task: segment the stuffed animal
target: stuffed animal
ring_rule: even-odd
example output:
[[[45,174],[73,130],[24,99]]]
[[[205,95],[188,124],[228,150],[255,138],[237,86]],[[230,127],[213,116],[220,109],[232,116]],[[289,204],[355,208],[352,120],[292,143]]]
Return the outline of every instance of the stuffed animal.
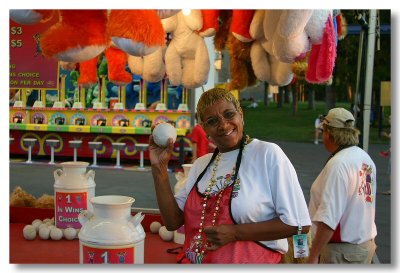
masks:
[[[262,11],[258,10],[258,15],[254,16],[250,30],[250,32],[259,42],[254,42],[252,59],[253,67],[258,78],[268,80],[274,82],[271,78],[271,72],[276,74],[279,68],[285,68],[277,74],[282,76],[287,73],[287,66],[281,64],[283,63],[290,64],[298,60],[304,59],[309,51],[308,62],[306,76],[306,80],[313,83],[319,83],[326,82],[332,75],[336,54],[336,47],[335,40],[336,36],[332,21],[332,10],[265,10],[263,18],[260,14]],[[267,57],[261,57],[261,47],[268,53]],[[282,77],[283,81],[289,83],[289,77]],[[263,69],[263,65],[268,61],[264,59],[268,59],[270,64]],[[276,66],[280,64],[277,68],[270,69],[272,66]],[[274,81],[280,85],[283,83],[276,80]],[[260,25],[260,24],[262,24],[262,31]]]
[[[115,46],[119,48],[130,55],[137,56],[144,56],[152,53],[165,45],[165,33],[158,12],[155,10],[111,10],[107,25],[107,35]],[[162,18],[166,18],[178,12],[179,11],[163,12],[161,9]]]
[[[253,40],[249,32],[249,28],[255,11],[253,10],[232,10],[231,13],[232,19],[229,25],[229,30],[233,35],[234,37],[243,42],[249,42]],[[203,27],[198,33],[204,37],[209,37],[214,36],[218,32],[219,26],[219,19],[224,17],[223,13],[228,10],[202,10],[203,22]]]
[[[106,36],[107,12],[106,10],[58,10],[59,21],[43,33],[41,34],[40,43],[43,54],[47,57],[70,62],[81,62],[93,58],[98,55],[106,49],[108,45],[108,41]]]
[[[30,25],[38,23],[43,23],[49,20],[53,17],[54,13],[54,10],[25,10],[20,9],[16,10],[10,10],[9,15],[10,13],[10,18],[14,21],[19,24],[26,25]]]
[[[197,33],[202,27],[202,16],[200,10],[191,10],[190,15],[185,15],[181,12],[169,18],[161,20],[166,32],[171,34],[171,40],[166,50],[165,59],[166,71],[171,85],[181,85],[187,88],[194,88],[199,87],[206,83],[210,67],[210,64],[208,52],[204,39]]]
[[[313,13],[313,10],[268,10],[265,14],[273,14],[273,17],[265,16],[264,20],[265,38],[269,41],[271,41],[272,50],[271,54],[277,57],[280,62],[292,63],[297,58],[302,58],[310,49],[310,45],[307,34],[304,30]]]
[[[305,28],[305,30],[309,37],[312,45],[308,63],[308,67],[306,75],[306,81],[312,83],[322,83],[327,81],[331,78],[336,58],[336,30],[333,24],[332,10],[314,10],[310,19]]]
[[[166,47],[157,49],[155,52],[141,57],[128,55],[128,64],[130,69],[133,74],[137,75],[141,75],[142,79],[148,82],[157,82],[163,79],[165,75],[166,71],[165,66],[164,59]]]
[[[252,66],[255,74],[258,79],[262,81],[265,81],[272,85],[284,86],[289,84],[293,78],[293,74],[291,70],[290,63],[286,63],[279,60],[277,57],[272,54],[272,47],[271,40],[267,39],[277,26],[278,19],[282,11],[276,10],[257,10],[254,15],[250,28],[250,34],[254,40],[252,44],[250,54]],[[270,24],[265,24],[265,21],[269,21]]]
[[[59,21],[43,33],[40,40],[42,51],[45,56],[67,62],[80,63],[83,67],[79,83],[86,86],[96,82],[95,65],[97,65],[97,56],[104,52],[108,61],[110,81],[118,85],[122,85],[131,82],[131,77],[125,70],[128,58],[125,53],[136,56],[142,56],[150,54],[165,46],[165,34],[161,22],[161,18],[166,18],[175,14],[180,10],[112,10],[108,12],[104,10],[58,10],[53,12],[41,10],[13,10],[9,13],[12,19],[20,23],[38,23],[54,16],[59,16]]]
[[[236,10],[223,10],[218,13],[218,20],[221,24],[218,26],[213,26],[216,31],[214,41],[215,50],[222,51],[226,48],[228,50],[230,58],[230,81],[226,86],[226,90],[240,90],[248,86],[252,86],[258,81],[254,73],[251,64],[250,54],[251,42],[242,42],[244,36],[240,35],[242,40],[237,39],[234,33],[230,32],[233,27],[232,23],[234,19],[236,26],[240,18]],[[211,25],[210,20],[208,17],[215,16],[215,14],[210,15],[208,10],[202,11],[206,18],[207,24],[209,26]],[[208,27],[208,30],[203,31],[203,35],[209,35],[214,32],[208,31],[212,28]],[[247,16],[244,21],[244,26],[246,23],[248,18],[254,14],[247,12]],[[248,33],[248,31],[239,30],[243,33]],[[239,32],[237,25],[234,29]],[[232,16],[236,14],[236,17]]]

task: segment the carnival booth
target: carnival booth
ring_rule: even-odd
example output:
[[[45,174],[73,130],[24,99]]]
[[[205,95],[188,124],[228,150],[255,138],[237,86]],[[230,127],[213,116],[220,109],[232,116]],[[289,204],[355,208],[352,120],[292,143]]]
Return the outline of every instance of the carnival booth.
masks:
[[[159,212],[150,210],[138,211],[130,210],[134,199],[126,196],[96,196],[93,170],[85,170],[89,163],[77,161],[77,157],[93,159],[93,166],[98,158],[118,158],[140,159],[142,168],[143,157],[148,158],[148,144],[153,124],[170,123],[176,139],[172,160],[178,160],[184,169],[185,151],[192,145],[187,135],[194,123],[196,90],[210,84],[214,88],[214,72],[221,68],[222,52],[228,52],[230,59],[230,81],[222,85],[239,96],[239,91],[260,81],[276,86],[289,85],[295,77],[303,77],[310,83],[325,83],[331,78],[336,54],[336,40],[338,36],[339,15],[331,10],[70,10],[10,10],[10,105],[9,109],[10,155],[28,155],[28,164],[34,156],[49,156],[53,165],[55,156],[73,156],[74,161],[62,163],[63,169],[55,170],[54,197],[48,196],[35,200],[20,188],[15,189],[10,198],[10,263],[176,263],[176,254],[182,245],[183,230],[168,232],[164,229]],[[186,169],[177,186],[181,187],[188,175]],[[205,37],[214,41],[211,51],[207,46]]]

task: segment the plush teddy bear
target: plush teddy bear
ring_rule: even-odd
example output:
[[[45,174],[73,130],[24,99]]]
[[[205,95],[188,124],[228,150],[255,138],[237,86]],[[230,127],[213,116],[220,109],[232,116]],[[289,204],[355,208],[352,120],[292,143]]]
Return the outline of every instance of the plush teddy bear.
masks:
[[[336,54],[336,46],[335,42],[336,36],[332,21],[331,10],[265,10],[263,17],[259,9],[257,16],[254,16],[250,32],[258,41],[253,43],[252,51],[252,58],[253,68],[258,78],[262,80],[269,80],[282,85],[284,82],[289,83],[289,73],[286,65],[305,58],[307,53],[310,52],[307,65],[306,80],[313,83],[321,83],[327,81],[332,75]],[[273,80],[271,73],[282,76],[283,81]],[[268,54],[262,57],[262,47]],[[269,65],[265,66],[268,61]]]
[[[163,79],[165,75],[166,71],[164,60],[165,53],[166,47],[157,49],[155,52],[141,57],[128,55],[128,64],[130,69],[133,74],[137,75],[141,75],[142,79],[148,82],[157,82]]]
[[[278,19],[282,11],[274,10],[257,10],[254,15],[250,28],[250,35],[254,40],[252,44],[250,55],[253,69],[256,76],[259,80],[267,82],[272,85],[284,86],[289,84],[293,78],[290,63],[281,62],[277,57],[272,54],[272,46],[271,41],[266,38],[270,37],[277,25]],[[270,24],[264,24],[268,20]]]
[[[162,20],[162,23],[166,32],[171,34],[171,40],[166,50],[165,59],[166,70],[170,83],[175,86],[180,85],[187,88],[194,88],[199,87],[207,82],[210,66],[208,51],[203,37],[198,34],[198,32],[202,27],[202,15],[200,10],[191,10],[190,14],[186,15],[180,12],[173,16]]]

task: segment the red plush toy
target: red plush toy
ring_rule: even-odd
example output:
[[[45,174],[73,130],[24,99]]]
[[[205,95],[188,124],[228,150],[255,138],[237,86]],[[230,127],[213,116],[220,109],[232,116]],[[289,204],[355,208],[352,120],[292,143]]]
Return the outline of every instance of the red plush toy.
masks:
[[[80,63],[82,80],[78,81],[83,84],[88,84],[94,81],[94,66],[97,62],[97,56],[104,52],[108,61],[109,75],[110,80],[117,84],[125,84],[131,81],[124,69],[127,62],[127,53],[136,56],[143,56],[154,52],[165,45],[165,34],[161,22],[161,18],[166,18],[175,14],[180,10],[114,10],[108,11],[102,10],[10,10],[10,17],[19,24],[32,24],[41,22],[54,16],[58,16],[60,21],[41,34],[40,42],[42,51],[45,56],[66,62]]]
[[[231,80],[226,87],[229,90],[240,90],[248,86],[254,85],[257,80],[251,65],[250,52],[252,39],[249,33],[250,26],[255,10],[202,10],[203,20],[203,26],[199,33],[205,37],[210,37],[215,35],[214,40],[214,45],[216,50],[221,51],[226,48],[228,50],[230,58],[230,70]]]
[[[250,26],[255,10],[232,10],[232,18],[230,26],[230,32],[239,40],[243,42],[249,42],[253,40],[249,33]],[[216,34],[219,28],[218,18],[220,15],[220,10],[202,10],[203,22],[203,26],[199,33],[204,37],[210,37]]]

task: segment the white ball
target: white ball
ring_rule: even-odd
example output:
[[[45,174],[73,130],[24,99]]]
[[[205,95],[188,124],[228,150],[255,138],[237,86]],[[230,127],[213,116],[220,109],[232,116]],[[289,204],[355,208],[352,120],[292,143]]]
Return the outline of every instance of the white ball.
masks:
[[[162,226],[161,223],[160,223],[156,221],[155,221],[151,223],[150,226],[150,231],[155,234],[159,232],[159,230],[161,227]]]
[[[46,223],[51,222],[51,219],[49,218],[47,218],[43,220],[43,223]]]
[[[46,224],[49,229],[51,230],[57,227],[53,226],[55,225],[50,224]]]
[[[39,230],[44,227],[48,228],[48,225],[45,223],[44,223],[40,224],[40,226],[38,227],[38,231]]]
[[[50,236],[52,240],[59,240],[63,237],[63,233],[61,229],[57,228],[54,228],[50,230]]]
[[[175,142],[177,137],[177,132],[175,128],[171,124],[167,123],[163,123],[156,125],[152,133],[154,141],[158,146],[162,147],[166,147],[168,142],[168,139],[171,138],[173,139],[173,142]]]
[[[76,229],[76,238],[80,238],[78,236],[80,231],[80,227],[79,229]]]
[[[32,225],[33,226],[37,229],[35,230],[38,231],[41,224],[43,223],[42,220],[38,219],[34,219],[36,220],[33,220]]]
[[[40,229],[39,230],[39,237],[44,240],[48,240],[50,235],[50,229],[46,226],[48,225],[42,225]]]
[[[26,225],[23,229],[23,235],[25,239],[30,240],[34,240],[36,237],[36,228],[32,225]]]
[[[69,227],[65,229],[64,228],[63,234],[65,239],[66,238],[68,240],[72,240],[76,238],[77,232],[74,228],[70,227]]]
[[[174,235],[172,231],[168,231],[165,226],[162,226],[159,230],[159,234],[161,238],[165,241],[171,241],[173,239],[173,235]]]

